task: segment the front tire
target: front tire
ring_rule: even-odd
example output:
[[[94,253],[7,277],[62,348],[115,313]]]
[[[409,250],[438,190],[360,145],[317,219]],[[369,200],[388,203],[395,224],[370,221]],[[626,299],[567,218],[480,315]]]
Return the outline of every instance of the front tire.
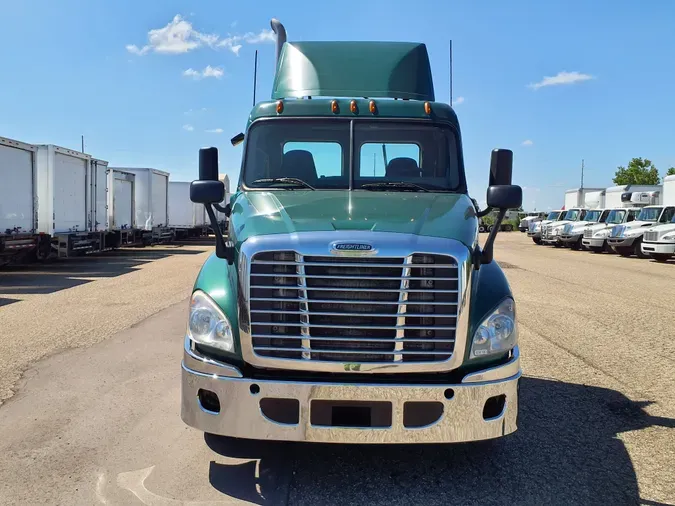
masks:
[[[582,243],[582,239],[580,236],[579,239],[573,243],[571,245],[571,249],[575,251],[577,251],[581,250],[583,246]]]
[[[634,252],[632,247],[614,247],[615,250],[620,256],[625,257],[630,257]]]
[[[541,245],[542,242],[540,238],[532,238],[533,242],[537,245]]]
[[[650,255],[643,252],[641,246],[642,242],[642,238],[639,238],[639,239],[635,241],[634,247],[634,251],[636,256],[641,259],[649,259]]]
[[[651,256],[655,261],[663,263],[663,262],[667,262],[672,256],[671,254],[656,253],[652,253]]]
[[[605,251],[605,247],[589,246],[590,251],[594,253],[599,254],[603,253]]]

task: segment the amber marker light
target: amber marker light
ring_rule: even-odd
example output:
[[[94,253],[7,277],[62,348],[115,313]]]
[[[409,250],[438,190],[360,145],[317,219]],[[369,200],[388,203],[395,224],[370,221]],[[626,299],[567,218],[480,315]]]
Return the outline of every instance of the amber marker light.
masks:
[[[357,114],[358,112],[358,108],[356,100],[352,100],[350,103],[350,110],[353,114]]]
[[[429,102],[425,102],[424,105],[425,114],[430,115],[432,111],[431,110],[431,106]]]
[[[339,113],[339,106],[337,100],[332,100],[331,103],[331,111],[336,114]]]
[[[280,114],[283,112],[284,108],[283,102],[280,100],[279,100],[276,105],[276,111],[279,115]]]
[[[369,103],[369,110],[372,114],[376,114],[377,113],[377,109],[376,104],[374,100],[371,100]]]

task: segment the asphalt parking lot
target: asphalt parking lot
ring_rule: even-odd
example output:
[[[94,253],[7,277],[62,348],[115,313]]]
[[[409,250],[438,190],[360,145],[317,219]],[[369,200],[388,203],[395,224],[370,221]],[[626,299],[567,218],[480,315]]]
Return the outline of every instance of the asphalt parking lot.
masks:
[[[205,436],[180,421],[180,365],[187,301],[195,277],[210,248],[205,246],[159,247],[125,251],[42,267],[0,272],[0,456],[0,504],[215,505],[242,504],[338,505],[599,504],[674,505],[675,493],[675,264],[536,246],[523,233],[500,233],[495,251],[516,296],[524,377],[521,386],[519,431],[505,439],[475,444],[420,446],[341,446],[250,442]]]

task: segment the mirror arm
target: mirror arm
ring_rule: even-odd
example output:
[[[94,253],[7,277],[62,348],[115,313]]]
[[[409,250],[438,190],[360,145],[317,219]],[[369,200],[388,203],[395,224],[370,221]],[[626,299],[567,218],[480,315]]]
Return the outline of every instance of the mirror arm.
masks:
[[[480,218],[485,216],[491,212],[494,209],[488,206],[485,210],[481,211],[477,210],[477,212],[476,216]]]
[[[218,204],[213,204],[213,207],[220,212],[223,213],[228,217],[230,217],[231,213],[231,207],[229,203],[225,206],[222,206]]]
[[[235,249],[233,243],[225,240],[218,224],[212,204],[205,204],[205,207],[213,228],[216,239],[216,257],[226,259],[229,265],[233,265],[234,261]]]
[[[493,260],[493,248],[495,239],[499,229],[507,211],[507,209],[500,209],[492,229],[489,234],[481,254],[480,263],[483,264],[490,264]]]

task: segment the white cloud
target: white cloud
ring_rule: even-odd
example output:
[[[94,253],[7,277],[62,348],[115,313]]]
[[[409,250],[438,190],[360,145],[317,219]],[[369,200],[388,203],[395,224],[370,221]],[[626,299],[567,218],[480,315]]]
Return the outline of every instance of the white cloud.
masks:
[[[531,146],[533,145],[533,141],[529,139],[525,140],[520,144],[523,146],[527,146],[525,147]]]
[[[461,104],[465,102],[465,98],[462,96],[456,98],[456,100],[452,101],[452,106],[460,105]]]
[[[531,187],[523,186],[522,189],[524,191],[535,192],[539,192],[540,190],[540,188],[536,187]]]
[[[204,78],[212,77],[218,79],[222,78],[224,74],[224,70],[219,67],[214,67],[207,65],[202,72],[191,68],[183,71],[183,76],[192,78],[198,80]]]
[[[275,42],[275,36],[272,30],[264,29],[257,33],[249,32],[243,35],[230,35],[222,39],[216,34],[204,34],[194,29],[192,23],[184,19],[178,13],[165,27],[148,31],[148,43],[142,47],[132,44],[126,45],[127,52],[141,56],[151,52],[170,54],[177,54],[186,53],[203,46],[207,46],[212,48],[223,47],[238,55],[243,43],[254,44],[265,42]]]
[[[543,87],[559,85],[572,84],[588,80],[594,79],[594,77],[588,74],[584,74],[576,71],[571,72],[563,71],[554,76],[545,76],[540,82],[528,84],[528,87],[536,90]]]
[[[194,129],[194,127],[193,126],[189,124],[185,124],[184,126],[183,124],[183,129],[187,131],[193,131]]]
[[[209,129],[205,131],[208,133],[213,133],[220,134],[224,132],[225,131],[221,128],[216,128],[214,129]]]

